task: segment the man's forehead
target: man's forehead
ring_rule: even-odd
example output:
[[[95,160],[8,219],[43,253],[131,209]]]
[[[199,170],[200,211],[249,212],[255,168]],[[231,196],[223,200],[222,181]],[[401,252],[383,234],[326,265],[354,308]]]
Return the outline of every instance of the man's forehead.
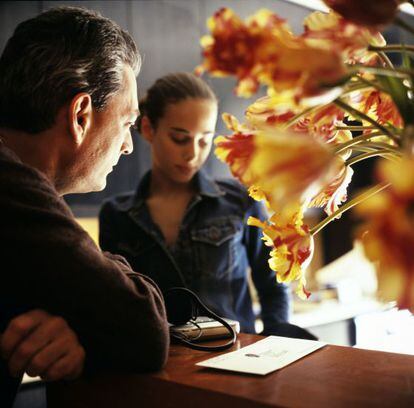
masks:
[[[131,67],[125,66],[124,72],[124,76],[123,80],[124,84],[123,88],[120,93],[120,100],[122,107],[122,114],[125,116],[135,117],[139,115],[138,98],[137,89],[137,85],[135,75]]]

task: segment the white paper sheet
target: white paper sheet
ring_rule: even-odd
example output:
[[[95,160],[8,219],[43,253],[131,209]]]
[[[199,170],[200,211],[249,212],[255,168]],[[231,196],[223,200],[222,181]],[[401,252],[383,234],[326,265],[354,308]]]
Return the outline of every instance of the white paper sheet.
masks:
[[[315,341],[274,336],[270,336],[262,340],[233,352],[228,353],[197,363],[198,366],[220,369],[253,374],[264,375],[284,367],[326,345],[326,343]]]

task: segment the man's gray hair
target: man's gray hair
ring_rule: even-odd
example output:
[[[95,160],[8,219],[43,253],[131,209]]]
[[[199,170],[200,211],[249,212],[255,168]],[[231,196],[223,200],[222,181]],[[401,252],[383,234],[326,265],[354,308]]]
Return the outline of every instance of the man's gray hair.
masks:
[[[78,7],[57,7],[49,10],[33,18],[20,23],[7,43],[0,60],[0,127],[15,129],[31,133],[37,133],[51,127],[54,123],[59,109],[81,91],[91,95],[93,105],[96,110],[104,110],[109,98],[118,92],[122,85],[125,64],[129,65],[137,76],[141,63],[141,59],[135,43],[131,36],[112,21],[104,17],[97,12]]]

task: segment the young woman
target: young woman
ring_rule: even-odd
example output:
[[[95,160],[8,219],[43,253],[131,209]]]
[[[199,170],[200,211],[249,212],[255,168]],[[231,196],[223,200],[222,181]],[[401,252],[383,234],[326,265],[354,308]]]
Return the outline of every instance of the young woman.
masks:
[[[288,289],[277,281],[267,262],[269,249],[263,245],[260,229],[246,226],[246,221],[249,216],[266,219],[262,205],[249,197],[244,187],[232,179],[212,180],[201,169],[211,150],[217,116],[217,99],[208,85],[201,79],[189,73],[175,73],[158,79],[148,91],[145,100],[140,103],[141,117],[138,125],[141,135],[151,144],[152,160],[152,169],[144,176],[135,192],[118,196],[104,203],[100,215],[100,242],[102,249],[125,256],[134,269],[153,278],[163,291],[173,286],[184,286],[196,292],[203,302],[221,316],[239,321],[243,332],[255,333],[255,317],[248,285],[248,273],[249,269],[259,297],[265,334],[273,333],[278,323],[287,321],[289,308]]]

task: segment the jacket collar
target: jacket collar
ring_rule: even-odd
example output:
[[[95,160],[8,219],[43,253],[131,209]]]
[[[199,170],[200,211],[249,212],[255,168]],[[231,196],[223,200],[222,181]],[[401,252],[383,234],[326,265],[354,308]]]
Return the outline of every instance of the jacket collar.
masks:
[[[215,181],[210,178],[202,169],[194,176],[193,180],[194,186],[196,190],[197,195],[204,197],[209,197],[214,198],[225,195],[225,193],[218,185]],[[136,207],[141,205],[149,195],[150,184],[151,178],[151,171],[148,171],[143,177],[137,188],[135,195],[134,200],[133,206]]]
[[[148,211],[145,206],[145,201],[149,194],[151,175],[151,171],[148,171],[141,180],[134,195],[127,205],[126,202],[123,210],[127,212],[130,217],[143,228],[150,232],[153,232],[153,224]],[[195,202],[199,202],[204,198],[216,198],[225,195],[225,192],[219,187],[217,183],[213,180],[203,171],[200,171],[195,175],[193,180],[196,190]]]
[[[207,175],[207,173],[202,170],[195,175],[193,182],[199,195],[207,197],[216,198],[225,195],[225,193],[214,180]]]

